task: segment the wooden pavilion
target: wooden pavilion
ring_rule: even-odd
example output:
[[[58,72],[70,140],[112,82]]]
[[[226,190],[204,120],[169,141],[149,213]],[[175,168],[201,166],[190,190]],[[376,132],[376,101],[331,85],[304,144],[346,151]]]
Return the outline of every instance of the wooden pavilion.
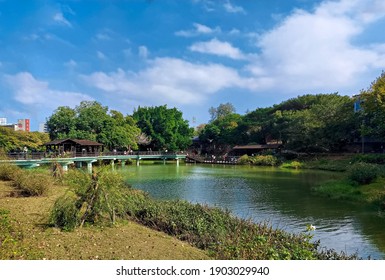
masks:
[[[66,138],[68,139],[55,140],[44,144],[45,147],[46,145],[46,151],[48,152],[71,153],[83,153],[81,154],[90,153],[98,153],[103,151],[103,144],[94,141],[88,140],[74,139]]]
[[[236,146],[229,152],[233,155],[237,156],[241,156],[246,154],[250,156],[253,155],[258,154],[262,152],[267,151],[279,152],[282,148],[282,144],[258,144],[254,145],[250,145]]]

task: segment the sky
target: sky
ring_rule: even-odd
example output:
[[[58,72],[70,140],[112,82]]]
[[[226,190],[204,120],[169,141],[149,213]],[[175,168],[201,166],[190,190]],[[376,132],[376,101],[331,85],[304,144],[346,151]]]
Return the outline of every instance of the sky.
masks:
[[[263,107],[267,107],[304,94],[335,93],[352,96],[369,87],[385,68],[385,1],[381,0],[113,0],[69,0],[65,1],[41,0],[30,1],[14,0],[0,0],[0,117],[5,117],[9,123],[15,123],[19,119],[30,118],[32,130],[36,130],[60,105],[74,108],[82,101],[97,101],[111,110],[116,110],[129,115],[138,107],[166,105],[170,108],[177,107],[192,127],[210,121],[208,109],[229,102],[233,104],[237,113],[242,114]]]

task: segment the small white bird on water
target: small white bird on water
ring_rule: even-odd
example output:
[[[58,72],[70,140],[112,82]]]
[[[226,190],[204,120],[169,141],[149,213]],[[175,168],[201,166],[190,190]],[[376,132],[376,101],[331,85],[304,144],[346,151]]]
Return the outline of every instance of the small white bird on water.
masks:
[[[310,230],[313,231],[317,228],[315,226],[311,224],[309,227]]]

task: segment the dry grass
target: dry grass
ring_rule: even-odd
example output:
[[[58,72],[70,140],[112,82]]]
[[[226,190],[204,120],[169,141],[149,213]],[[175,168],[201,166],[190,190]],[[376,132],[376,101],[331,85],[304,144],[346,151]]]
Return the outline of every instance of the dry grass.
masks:
[[[185,259],[189,260],[202,259],[209,259],[206,253],[163,233],[150,229],[131,221],[119,224],[113,227],[88,227],[76,229],[72,232],[64,232],[54,228],[50,228],[46,226],[50,208],[56,199],[66,191],[66,187],[58,186],[51,188],[48,195],[40,197],[9,197],[13,190],[9,182],[0,181],[0,209],[10,210],[10,217],[16,221],[24,233],[23,245],[33,249],[32,257],[38,255],[45,259],[71,259],[75,260],[90,259],[103,259],[107,260],[114,259],[136,260],[149,259],[155,260],[176,259]],[[26,254],[24,258],[32,258]]]

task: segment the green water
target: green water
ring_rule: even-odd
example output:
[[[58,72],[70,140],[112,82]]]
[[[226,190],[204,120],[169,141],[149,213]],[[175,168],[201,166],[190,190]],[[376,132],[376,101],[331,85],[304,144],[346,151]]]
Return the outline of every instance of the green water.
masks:
[[[358,253],[360,257],[366,258],[385,259],[385,219],[372,210],[347,202],[335,201],[315,195],[310,188],[321,182],[340,176],[338,173],[314,171],[294,171],[275,168],[267,168],[221,165],[195,165],[155,164],[153,165],[131,166],[122,169],[129,183],[135,188],[147,191],[153,197],[159,199],[183,199],[191,202],[217,206],[228,209],[241,218],[251,219],[257,222],[266,221],[274,227],[291,232],[303,232],[308,224],[316,225],[313,240],[320,240],[322,246],[350,253]]]

